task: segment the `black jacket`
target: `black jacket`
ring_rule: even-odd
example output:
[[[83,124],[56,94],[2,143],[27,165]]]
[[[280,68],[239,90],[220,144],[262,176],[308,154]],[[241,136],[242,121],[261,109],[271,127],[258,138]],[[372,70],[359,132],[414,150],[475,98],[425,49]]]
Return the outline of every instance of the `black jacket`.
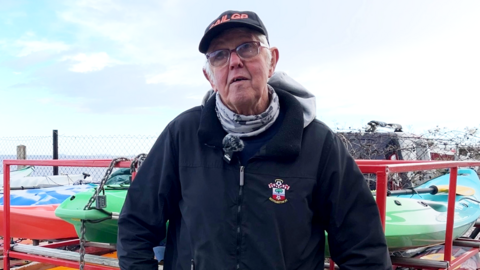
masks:
[[[328,231],[330,251],[335,262],[343,269],[360,269],[379,270],[392,269],[375,201],[355,162],[336,135],[322,122],[315,120],[304,129],[302,108],[297,100],[289,93],[276,89],[285,118],[279,131],[248,163],[240,165],[235,157],[230,163],[224,162],[221,141],[226,134],[218,121],[215,111],[215,97],[211,98],[204,106],[196,107],[181,114],[166,127],[151,150],[130,188],[119,220],[118,255],[122,269],[157,269],[152,250],[165,236],[165,222],[169,220],[164,266],[165,270],[265,269],[272,270],[311,270],[324,268],[325,231]]]

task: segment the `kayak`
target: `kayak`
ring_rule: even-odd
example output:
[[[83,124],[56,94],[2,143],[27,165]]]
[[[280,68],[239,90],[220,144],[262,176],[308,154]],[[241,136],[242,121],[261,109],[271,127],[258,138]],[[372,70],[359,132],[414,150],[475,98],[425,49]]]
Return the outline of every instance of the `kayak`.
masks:
[[[54,212],[58,205],[45,205],[41,206],[19,206],[10,208],[10,237],[33,239],[40,240],[49,240],[58,239],[75,238],[77,237],[75,229],[68,223],[56,217]],[[3,235],[4,230],[3,221],[3,206],[0,206],[0,211],[1,215],[0,220],[0,235]]]
[[[92,184],[87,184],[85,185],[78,185],[62,186],[46,188],[37,189],[15,190],[10,191],[10,204],[12,207],[17,206],[36,206],[58,204],[62,203],[66,199],[73,195],[96,187],[96,185]],[[0,205],[3,205],[4,201],[3,192],[0,192]]]
[[[66,174],[64,175],[40,176],[32,176],[17,178],[11,178],[10,185],[11,189],[32,188],[54,187],[57,186],[72,185],[80,181],[91,182],[91,177],[83,174],[79,174],[71,175]]]
[[[390,251],[395,251],[436,245],[444,243],[446,231],[447,207],[447,193],[439,193],[435,194],[401,195],[387,197],[386,229],[385,234]],[[85,220],[85,237],[87,241],[110,243],[117,243],[117,217],[123,206],[129,185],[109,185],[105,187],[106,207],[102,209],[96,209],[96,200],[88,210],[83,209],[94,193],[93,189],[79,193],[62,203],[55,211],[56,216],[74,225],[78,235],[81,235],[81,220]],[[475,200],[480,200],[480,181],[475,171],[468,169],[460,169],[458,173],[458,187],[465,186],[473,189],[474,193],[470,196],[456,195],[455,218],[453,234],[454,239],[464,235],[480,216],[480,206]],[[445,175],[431,180],[416,188],[426,188],[432,186],[448,185],[450,174]],[[328,257],[328,244],[326,249]]]
[[[77,194],[91,190],[90,195],[97,186],[96,184],[85,184],[79,185],[62,186],[38,189],[14,190],[10,190],[10,210],[11,236],[14,237],[36,239],[50,239],[77,238],[77,233],[75,227],[55,215],[55,211],[60,204],[66,200],[75,200]],[[119,169],[112,174],[106,183],[128,183],[130,180],[129,169]],[[3,233],[3,207],[0,207],[0,233]],[[0,194],[0,204],[3,205],[3,194]],[[84,203],[83,207],[87,204],[89,197]],[[124,197],[120,206],[123,206]]]
[[[398,195],[396,198],[400,200],[411,200],[422,206],[426,210],[420,211],[399,211],[400,207],[393,206],[387,207],[386,233],[388,246],[391,250],[400,249],[407,247],[417,247],[441,244],[445,241],[448,193],[438,193],[434,195],[428,194],[402,195]],[[462,186],[471,188],[475,192],[470,196],[456,195],[454,222],[453,231],[453,240],[465,234],[473,225],[480,216],[480,181],[476,172],[471,169],[459,169],[457,175],[457,189]],[[450,181],[450,173],[431,180],[415,188],[423,188],[427,188],[433,185],[438,186],[448,185]]]
[[[55,239],[76,238],[77,236],[75,229],[72,225],[55,216],[54,212],[60,203],[81,191],[92,189],[96,185],[77,185],[73,186],[64,186],[51,188],[24,190],[11,191],[10,198],[10,233],[12,237],[45,240]],[[3,194],[0,194],[0,235],[4,234],[3,215]]]
[[[394,251],[439,245],[445,242],[447,214],[447,202],[448,198],[447,193],[438,193],[434,195],[428,193],[426,194],[404,195],[391,196],[387,197],[386,206],[385,234],[389,250]],[[457,187],[467,187],[474,190],[473,195],[468,196],[456,195],[453,235],[453,239],[463,236],[473,225],[480,216],[480,181],[475,171],[470,169],[459,169],[457,179]],[[414,189],[420,189],[427,188],[431,186],[441,186],[448,185],[450,174],[447,174],[428,181]],[[326,255],[329,256],[328,247],[328,242],[326,245]]]
[[[32,166],[28,166],[23,168],[22,169],[10,171],[10,181],[21,178],[26,177],[32,174],[34,170],[34,167]],[[3,187],[3,178],[4,174],[0,174],[0,187]]]
[[[90,190],[78,193],[65,201],[55,210],[55,215],[67,222],[73,224],[79,238],[81,238],[82,232],[82,225],[81,220],[85,221],[85,225],[84,236],[86,241],[108,243],[113,244],[117,243],[118,221],[118,216],[124,204],[129,184],[113,184],[105,186],[104,193],[102,193],[106,199],[106,207],[101,209],[96,209],[97,201],[95,200],[89,209],[84,210],[86,205],[95,193],[95,189]],[[159,261],[163,260],[165,248],[165,239],[153,249],[156,259]]]
[[[102,209],[97,209],[97,200],[95,200],[89,209],[85,210],[84,209],[89,200],[95,193],[95,189],[93,189],[79,193],[69,199],[64,201],[55,211],[56,216],[72,224],[75,228],[79,237],[81,236],[81,220],[85,220],[85,239],[92,242],[113,243],[117,243],[117,238],[118,224],[117,219],[112,219],[112,215],[118,217],[124,203],[129,185],[107,185],[105,189],[106,207]]]
[[[122,209],[131,180],[131,173],[129,168],[122,168],[111,174],[104,186],[104,194],[106,203],[106,207],[101,209],[96,209],[97,201],[95,200],[89,209],[85,210],[85,207],[95,193],[96,189],[80,192],[66,200],[55,210],[55,215],[67,222],[73,224],[79,237],[81,237],[81,220],[86,220],[85,225],[85,240],[93,242],[112,243],[116,243],[118,227],[117,219],[112,219],[112,212],[115,217]]]

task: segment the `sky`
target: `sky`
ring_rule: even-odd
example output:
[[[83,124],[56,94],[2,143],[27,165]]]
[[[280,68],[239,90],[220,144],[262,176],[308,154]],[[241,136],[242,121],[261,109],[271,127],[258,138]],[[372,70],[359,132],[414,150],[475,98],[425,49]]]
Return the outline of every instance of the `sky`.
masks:
[[[241,1],[151,0],[127,1],[115,0],[46,1],[2,0],[0,8],[0,137],[50,135],[55,128],[63,135],[106,135],[123,134],[158,135],[168,123],[183,111],[200,104],[202,96],[211,88],[201,71],[206,57],[198,52],[198,44],[207,26],[225,10],[252,10],[258,14],[268,29],[270,45],[278,48],[280,53],[277,71],[284,71],[316,96],[317,118],[333,128],[361,127],[371,120],[399,123],[408,130],[419,131],[439,126],[455,129],[480,126],[480,39],[480,1],[408,0],[352,0],[334,1],[312,0]]]

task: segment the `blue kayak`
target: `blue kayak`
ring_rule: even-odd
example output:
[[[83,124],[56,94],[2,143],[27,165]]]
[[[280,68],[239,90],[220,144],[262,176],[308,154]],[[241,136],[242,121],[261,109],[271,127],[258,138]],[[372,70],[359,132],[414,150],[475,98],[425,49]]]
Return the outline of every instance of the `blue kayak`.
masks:
[[[458,169],[457,178],[457,191],[460,186],[468,187],[475,191],[473,195],[469,196],[456,195],[456,201],[468,201],[473,202],[467,198],[471,198],[480,201],[480,180],[475,170],[471,169]],[[447,193],[438,193],[434,195],[428,194],[402,195],[400,195],[397,197],[409,198],[447,203],[448,198]],[[433,185],[438,186],[448,186],[450,182],[450,174],[446,174],[428,181],[423,184],[416,187],[414,189],[428,188]]]
[[[35,206],[44,205],[61,204],[65,200],[71,196],[76,194],[80,192],[86,191],[93,188],[98,185],[92,184],[85,184],[83,185],[76,185],[62,186],[47,188],[36,189],[20,190],[14,190],[10,191],[10,204],[13,206]],[[3,192],[0,195],[0,205],[3,205]]]

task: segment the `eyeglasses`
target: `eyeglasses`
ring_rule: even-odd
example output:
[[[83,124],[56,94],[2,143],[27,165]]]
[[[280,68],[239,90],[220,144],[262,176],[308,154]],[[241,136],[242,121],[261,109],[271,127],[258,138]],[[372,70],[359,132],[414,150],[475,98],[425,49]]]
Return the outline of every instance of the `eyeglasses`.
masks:
[[[265,46],[260,42],[256,41],[248,42],[242,44],[231,50],[229,49],[223,49],[214,51],[206,54],[207,59],[209,63],[213,66],[218,67],[225,65],[229,60],[231,53],[234,52],[243,60],[245,60],[254,57],[259,54],[261,47],[269,48]]]

